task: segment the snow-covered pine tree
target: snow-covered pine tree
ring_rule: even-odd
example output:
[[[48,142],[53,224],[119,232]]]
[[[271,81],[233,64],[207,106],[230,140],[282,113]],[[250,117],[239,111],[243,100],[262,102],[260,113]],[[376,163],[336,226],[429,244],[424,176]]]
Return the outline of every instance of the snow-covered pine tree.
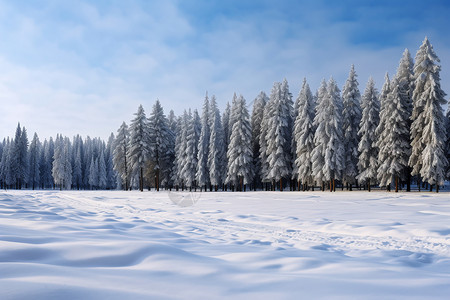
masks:
[[[322,100],[326,103],[325,109],[326,121],[325,125],[326,127],[325,131],[328,133],[324,155],[324,161],[323,172],[325,180],[330,181],[330,191],[335,191],[335,180],[341,180],[344,167],[344,150],[342,126],[342,100],[340,96],[340,91],[336,83],[332,77],[328,84],[327,96]]]
[[[375,183],[377,178],[378,166],[378,153],[376,129],[379,124],[379,114],[380,106],[378,98],[378,93],[375,87],[374,79],[369,78],[366,88],[362,97],[362,116],[358,132],[360,139],[358,147],[359,154],[358,167],[359,173],[356,178],[360,182],[366,183],[369,191],[371,190],[371,184]]]
[[[108,189],[115,189],[117,186],[117,175],[115,171],[114,172],[113,159],[113,149],[115,138],[114,134],[112,132],[108,139],[107,146],[106,144],[105,157],[107,182],[106,187]]]
[[[74,137],[73,142],[73,168],[72,181],[74,185],[74,187],[78,189],[79,190],[82,186],[83,180],[82,175],[83,177],[82,170],[82,139],[80,135],[78,135]]]
[[[155,187],[158,192],[162,181],[167,183],[170,173],[170,164],[168,160],[172,150],[169,146],[172,133],[169,127],[168,121],[164,113],[164,111],[158,99],[153,108],[153,110],[149,119],[150,131],[150,161],[152,162],[155,178]]]
[[[228,147],[230,140],[229,140],[231,132],[230,127],[230,120],[231,110],[231,106],[229,102],[227,102],[225,109],[222,116],[222,125],[224,132],[224,137],[225,153],[228,149]]]
[[[290,152],[291,148],[291,144],[292,128],[289,128],[292,109],[292,105],[286,100],[285,89],[284,85],[276,82],[272,89],[269,102],[271,111],[267,123],[268,130],[266,134],[267,147],[266,151],[268,164],[268,178],[274,182],[279,182],[280,191],[284,190],[282,180],[287,178],[291,179],[291,169],[292,165]]]
[[[359,125],[361,118],[361,108],[360,104],[361,98],[360,92],[358,86],[357,76],[353,65],[352,64],[348,79],[347,79],[342,92],[343,107],[342,118],[344,145],[344,162],[345,166],[342,175],[343,183],[350,185],[348,189],[352,190],[352,184],[356,184],[356,177],[358,174],[357,162],[358,164],[358,145],[359,141],[358,132]]]
[[[322,80],[321,85],[318,90],[316,100],[315,115],[313,124],[315,128],[314,141],[314,148],[311,154],[312,162],[312,171],[313,177],[316,183],[322,186],[323,191],[325,187],[325,180],[323,168],[325,163],[324,160],[325,150],[327,146],[327,142],[329,138],[329,136],[326,130],[326,124],[328,121],[326,113],[327,105],[324,100],[327,94],[327,85],[325,80]]]
[[[129,190],[129,185],[130,175],[128,159],[129,143],[129,133],[127,124],[124,121],[118,130],[116,138],[114,143],[113,158],[113,163],[115,171],[117,172],[121,180],[121,187],[125,190]]]
[[[210,106],[210,116],[211,124],[209,145],[208,164],[209,176],[211,185],[214,186],[216,191],[218,190],[218,186],[222,184],[224,180],[226,175],[224,171],[227,167],[224,164],[226,153],[225,154],[224,135],[219,108],[217,106],[216,99],[214,94],[211,99]]]
[[[3,188],[8,188],[15,184],[15,180],[13,176],[12,164],[12,160],[14,149],[14,145],[12,140],[11,142],[9,137],[8,137],[4,145],[3,150],[1,161],[1,168],[0,175],[2,180]]]
[[[29,177],[28,182],[31,186],[33,190],[37,187],[39,187],[40,177],[40,160],[41,144],[38,137],[37,133],[35,133],[31,142],[29,150],[29,160],[28,164],[29,168]]]
[[[442,106],[447,102],[444,98],[446,94],[441,88],[440,83],[440,72],[441,68],[439,64],[440,60],[435,53],[431,44],[426,37],[416,55],[414,69],[415,78],[413,96],[413,106],[411,131],[412,149],[412,153],[409,160],[409,165],[413,168],[412,175],[420,175],[424,181],[429,183],[431,186],[436,185],[436,191],[439,192],[439,185],[444,184],[445,172],[448,162],[444,152],[446,136],[443,110]]]
[[[377,178],[381,187],[387,186],[395,181],[395,191],[398,192],[399,184],[399,179],[405,179],[405,171],[408,164],[408,158],[410,154],[409,134],[408,125],[408,110],[407,103],[403,101],[398,79],[397,76],[391,83],[391,90],[385,102],[383,111],[381,111],[380,117],[384,122],[383,130],[378,138],[379,151],[378,160],[379,165]]]
[[[187,130],[189,118],[186,110],[185,109],[183,115],[178,118],[175,145],[175,172],[174,181],[177,191],[180,185],[184,190],[184,185],[183,170],[184,162],[186,159],[187,134]]]
[[[200,118],[196,109],[193,113],[189,112],[187,120],[186,141],[185,147],[183,147],[185,151],[182,162],[182,178],[185,185],[191,190],[195,185],[195,178],[196,170],[198,163],[197,157],[198,153],[198,143],[201,130],[201,125]]]
[[[285,179],[289,180],[295,177],[294,173],[292,169],[295,159],[295,150],[296,146],[293,137],[293,131],[295,119],[294,116],[294,104],[292,95],[289,90],[289,86],[286,78],[285,77],[281,85],[281,99],[284,105],[283,106],[287,108],[286,119],[287,126],[285,135],[287,140],[285,147],[285,152],[289,161],[289,176]],[[291,191],[295,185],[291,180],[289,184]]]
[[[89,182],[91,189],[96,189],[96,188],[98,185],[99,180],[98,165],[98,159],[95,159],[94,161],[94,156],[92,156],[90,165],[89,170]]]
[[[52,170],[54,151],[54,142],[52,137],[50,137],[48,141],[46,139],[44,140],[43,153],[42,163],[40,168],[42,189],[54,187],[54,183],[52,174]]]
[[[296,158],[293,168],[297,178],[303,185],[303,191],[314,184],[312,173],[312,157],[311,157],[314,147],[314,106],[313,102],[314,100],[308,84],[304,78],[301,90],[296,101],[297,113],[295,121],[293,136],[296,147]]]
[[[204,101],[202,114],[201,121],[201,133],[199,139],[197,161],[198,159],[197,169],[195,177],[197,182],[196,182],[198,186],[206,191],[207,186],[210,182],[208,164],[209,147],[210,137],[210,127],[211,123],[210,118],[210,105],[209,100],[207,92]]]
[[[128,161],[130,165],[131,176],[134,180],[138,179],[138,186],[140,191],[142,192],[144,187],[144,169],[149,157],[149,128],[147,119],[142,105],[140,105],[134,119],[131,121],[130,128],[130,139],[129,156]]]
[[[53,161],[52,174],[55,185],[59,186],[60,190],[65,189],[71,189],[72,179],[71,153],[70,149],[71,145],[70,140],[66,137],[65,139],[60,133],[55,140],[55,148],[54,152]]]
[[[447,110],[446,117],[446,131],[447,135],[446,150],[446,155],[448,163],[447,172],[447,180],[449,180],[450,182],[450,105],[449,105]]]
[[[98,185],[99,189],[106,189],[107,185],[107,171],[104,152],[105,151],[101,151],[100,155],[98,159]]]
[[[12,160],[13,166],[12,164],[13,176],[16,182],[16,189],[21,189],[27,183],[26,181],[28,177],[28,143],[27,132],[24,126],[22,130],[20,128],[20,122],[17,128],[15,137],[14,142],[14,151]]]
[[[255,191],[257,187],[262,180],[261,176],[262,166],[260,154],[261,147],[260,143],[262,131],[261,130],[262,125],[264,116],[264,109],[269,99],[265,93],[266,92],[261,91],[259,95],[255,99],[253,105],[253,109],[251,118],[252,138],[253,157],[254,171],[254,178],[253,183]]]
[[[233,102],[231,114],[232,126],[230,141],[229,147],[227,153],[228,162],[226,182],[235,186],[239,186],[239,190],[245,191],[245,185],[251,183],[253,172],[252,155],[251,132],[251,127],[249,114],[244,97],[241,94],[237,100]]]
[[[402,102],[405,107],[406,111],[405,117],[407,118],[406,123],[408,132],[410,132],[412,120],[411,121],[412,109],[412,96],[414,88],[414,81],[413,66],[414,64],[408,49],[405,50],[399,64],[397,71],[396,77],[398,81],[400,94]],[[407,187],[407,191],[410,191],[411,174],[411,170],[408,164],[403,171],[406,181]],[[408,151],[411,152],[410,148],[410,143],[408,143]]]

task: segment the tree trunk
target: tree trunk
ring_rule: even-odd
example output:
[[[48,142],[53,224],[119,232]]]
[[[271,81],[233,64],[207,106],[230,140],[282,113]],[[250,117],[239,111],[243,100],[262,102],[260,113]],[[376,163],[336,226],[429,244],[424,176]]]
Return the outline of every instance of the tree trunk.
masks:
[[[437,184],[436,187],[436,193],[440,192],[439,191],[439,184]]]
[[[370,179],[368,179],[367,188],[368,186],[368,190],[370,193],[371,190]]]
[[[431,193],[433,189],[433,185],[432,184],[428,185],[430,186],[430,191]]]
[[[399,179],[397,174],[395,177],[395,192],[397,193],[399,189]]]
[[[279,181],[280,187],[280,192],[283,191],[282,178],[280,178],[280,183]]]

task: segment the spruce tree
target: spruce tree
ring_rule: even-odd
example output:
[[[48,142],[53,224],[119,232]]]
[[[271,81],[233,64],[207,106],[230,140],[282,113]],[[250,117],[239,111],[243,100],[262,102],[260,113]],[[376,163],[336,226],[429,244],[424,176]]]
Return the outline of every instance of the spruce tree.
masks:
[[[379,124],[379,114],[380,106],[378,98],[378,93],[375,87],[375,84],[372,78],[369,78],[366,88],[362,97],[362,116],[358,133],[360,139],[358,147],[359,154],[358,165],[358,169],[359,173],[357,177],[357,181],[366,183],[369,191],[371,190],[371,184],[375,183],[377,178],[378,164],[378,151],[376,133],[376,129]]]
[[[149,128],[147,119],[142,105],[140,105],[134,119],[131,121],[130,128],[130,140],[129,157],[128,159],[130,166],[131,175],[133,179],[138,179],[138,186],[140,191],[143,191],[144,183],[144,170],[150,154],[149,147]]]
[[[202,188],[206,191],[207,186],[210,182],[208,164],[208,156],[210,151],[209,147],[210,143],[210,106],[208,95],[207,93],[204,100],[202,115],[201,120],[201,133],[199,139],[198,150],[198,154],[197,158],[198,162],[197,169],[195,177],[200,188]]]
[[[326,120],[325,125],[326,139],[327,137],[324,155],[324,161],[323,172],[325,180],[330,181],[330,191],[335,191],[335,180],[341,180],[344,167],[344,149],[342,127],[342,100],[340,96],[340,91],[336,83],[332,77],[328,84],[327,94],[323,101],[324,103]]]
[[[398,78],[396,77],[391,84],[391,90],[385,102],[383,111],[381,111],[380,117],[384,122],[383,130],[378,138],[379,151],[378,160],[379,165],[378,172],[378,180],[381,187],[389,186],[391,182],[395,182],[395,191],[398,192],[399,186],[399,181],[406,178],[405,170],[408,164],[408,160],[410,153],[408,122],[408,110],[407,103],[402,100],[402,92],[400,89]]]
[[[324,190],[325,178],[323,169],[325,161],[324,158],[327,145],[328,138],[328,134],[326,130],[326,124],[328,121],[326,113],[327,105],[328,104],[325,100],[327,93],[327,84],[323,79],[321,85],[317,92],[315,113],[314,122],[315,131],[314,138],[314,148],[311,154],[312,160],[312,172],[314,179],[316,183],[322,186],[322,190]]]
[[[352,190],[352,184],[356,184],[356,177],[358,173],[357,165],[358,161],[358,145],[359,141],[358,132],[359,125],[361,118],[361,108],[360,104],[361,98],[360,92],[358,86],[357,76],[353,64],[352,66],[349,75],[342,92],[343,107],[342,118],[344,144],[344,160],[345,166],[343,172],[343,183],[350,184],[350,190]]]
[[[235,186],[239,186],[239,190],[243,191],[245,190],[245,186],[251,182],[253,174],[252,154],[251,133],[251,127],[249,115],[245,100],[242,95],[232,103],[231,120],[233,120],[229,147],[227,153],[228,162],[226,182]]]
[[[152,164],[155,177],[155,188],[159,191],[161,181],[167,182],[170,171],[170,164],[168,160],[172,150],[169,146],[172,133],[169,127],[168,121],[165,115],[159,100],[157,100],[153,108],[153,110],[149,119],[150,133],[149,137],[150,139],[150,160]]]
[[[262,166],[260,154],[261,146],[262,125],[264,118],[264,109],[269,99],[265,93],[261,91],[254,101],[253,105],[253,109],[251,118],[252,138],[253,155],[254,173],[254,188],[256,189],[257,185],[262,180],[261,176]]]
[[[118,130],[116,138],[114,142],[113,159],[113,163],[115,171],[119,174],[121,181],[121,187],[126,190],[130,189],[129,188],[130,173],[128,160],[129,144],[130,140],[129,139],[129,133],[127,124],[124,121]]]
[[[267,122],[268,131],[266,133],[267,149],[266,149],[268,165],[268,173],[267,177],[274,182],[279,182],[280,191],[284,190],[283,189],[282,179],[291,178],[291,169],[292,165],[290,152],[291,148],[291,138],[292,134],[291,119],[292,106],[288,98],[285,84],[275,83],[271,92],[270,99],[270,105],[271,113]]]
[[[40,160],[41,144],[38,137],[37,133],[35,133],[31,142],[29,152],[29,160],[28,164],[29,168],[29,178],[28,182],[31,186],[33,190],[37,187],[39,187],[40,179]]]
[[[293,137],[296,145],[296,159],[294,163],[294,168],[297,178],[303,185],[303,191],[310,185],[314,185],[312,170],[312,165],[313,161],[311,156],[314,148],[314,106],[313,102],[314,100],[308,84],[304,78],[301,90],[296,101],[297,113],[295,121]]]
[[[217,106],[216,100],[214,94],[211,99],[210,108],[210,114],[211,125],[209,145],[208,164],[209,176],[211,185],[214,186],[216,191],[223,182],[225,178],[226,174],[223,170],[226,170],[226,165],[224,164],[226,153],[225,154],[224,135],[221,120],[220,112]]]
[[[436,184],[436,191],[440,190],[438,186],[444,184],[445,172],[448,163],[444,151],[446,136],[443,110],[441,106],[446,103],[445,94],[440,85],[440,72],[441,68],[439,64],[440,60],[435,53],[431,44],[426,37],[416,55],[414,69],[415,78],[413,96],[413,106],[411,130],[412,150],[411,156],[409,160],[409,165],[413,168],[412,175],[420,175],[424,181],[429,183],[431,186]]]

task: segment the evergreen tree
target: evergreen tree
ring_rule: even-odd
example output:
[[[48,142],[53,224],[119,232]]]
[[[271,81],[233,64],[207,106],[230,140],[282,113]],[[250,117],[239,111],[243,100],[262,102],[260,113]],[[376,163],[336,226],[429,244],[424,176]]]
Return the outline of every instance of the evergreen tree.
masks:
[[[151,153],[150,157],[155,175],[155,188],[159,191],[161,180],[166,183],[167,183],[170,172],[170,164],[168,160],[170,156],[170,151],[173,150],[169,147],[172,133],[169,127],[168,121],[164,113],[164,111],[158,99],[153,108],[153,110],[149,119],[150,131],[150,145]]]
[[[265,93],[261,91],[254,101],[252,114],[251,118],[252,138],[253,157],[254,173],[254,186],[256,190],[257,183],[262,181],[261,175],[262,171],[262,166],[260,154],[261,146],[260,142],[262,133],[262,125],[264,118],[264,109],[269,99]]]
[[[91,161],[89,169],[89,184],[91,188],[91,189],[95,189],[98,186],[99,182],[99,176],[98,169],[99,171],[98,164],[98,159],[95,159],[94,161],[94,156],[92,156],[91,159]]]
[[[209,176],[211,185],[216,187],[215,188],[217,192],[217,186],[222,184],[225,178],[225,173],[226,165],[224,165],[225,155],[224,134],[221,121],[220,112],[217,106],[215,96],[212,96],[210,105],[211,121],[211,125],[209,145],[208,164]]]
[[[35,133],[33,137],[33,139],[30,145],[29,158],[28,167],[29,165],[29,178],[28,182],[31,186],[33,190],[37,187],[39,187],[40,179],[40,159],[41,145],[38,137],[36,133]]]
[[[270,106],[271,112],[267,121],[267,126],[268,130],[266,134],[267,147],[266,151],[268,164],[268,178],[273,181],[280,181],[280,192],[283,188],[282,181],[283,178],[290,178],[292,165],[290,152],[291,146],[292,127],[290,127],[292,106],[288,100],[286,94],[286,89],[285,84],[275,83],[270,96]]]
[[[273,114],[273,102],[268,99],[264,108],[263,113],[263,117],[261,121],[261,125],[259,139],[259,145],[260,149],[259,154],[259,160],[261,165],[259,177],[260,176],[263,183],[266,183],[272,181],[269,177],[269,172],[268,149],[268,144],[267,135],[269,130],[268,123]]]
[[[380,106],[378,98],[378,93],[375,87],[375,84],[372,78],[369,78],[366,88],[362,97],[362,116],[358,132],[360,139],[358,147],[359,154],[358,167],[359,173],[357,177],[358,181],[367,183],[369,192],[371,188],[371,184],[375,183],[377,178],[378,162],[378,153],[376,129],[379,124],[379,114]]]
[[[144,187],[144,170],[150,154],[149,151],[149,128],[147,119],[142,105],[140,105],[134,119],[131,121],[130,128],[130,141],[129,156],[128,161],[130,165],[131,176],[134,180],[138,179],[138,186],[140,191],[142,192]]]
[[[343,171],[343,182],[350,185],[350,191],[352,188],[352,184],[356,184],[356,177],[358,173],[357,165],[358,161],[358,142],[359,144],[358,131],[359,125],[361,118],[361,109],[360,105],[361,97],[358,87],[357,75],[354,69],[354,65],[352,65],[349,75],[342,92],[343,105],[342,120],[344,144],[344,159],[345,167]]]
[[[186,122],[185,143],[183,159],[181,162],[182,172],[181,177],[186,186],[190,188],[194,187],[196,170],[198,163],[197,157],[198,153],[198,144],[201,128],[200,118],[196,109],[193,114],[189,112]]]
[[[325,100],[327,93],[327,85],[324,79],[317,93],[316,101],[317,100],[316,110],[314,120],[315,133],[314,136],[314,148],[311,154],[312,160],[312,171],[314,179],[316,183],[322,185],[322,191],[324,188],[325,178],[323,169],[325,161],[325,152],[327,145],[328,137],[327,128],[326,124],[328,121],[326,113],[327,105],[328,104]]]
[[[447,179],[450,180],[450,105],[449,105],[447,110],[446,119],[447,124],[446,128],[447,136],[446,151],[447,161],[449,162],[447,166]]]
[[[116,138],[114,142],[113,159],[113,165],[116,172],[118,173],[121,180],[121,187],[126,190],[130,189],[129,188],[130,178],[130,172],[128,160],[129,145],[130,141],[129,132],[127,124],[124,121],[118,130]]]
[[[327,133],[326,138],[327,137],[324,155],[324,160],[323,173],[326,180],[330,182],[330,190],[335,191],[335,179],[340,180],[342,177],[342,172],[344,168],[344,151],[342,127],[342,101],[340,95],[340,91],[332,77],[328,84],[328,91],[327,95],[324,99],[326,109],[325,111],[326,121],[325,125],[326,127],[325,132]]]
[[[107,171],[105,159],[104,151],[101,151],[101,153],[98,159],[98,187],[101,189],[106,189],[107,185]]]
[[[199,138],[198,153],[197,157],[198,161],[196,176],[197,183],[200,187],[200,188],[204,187],[206,192],[206,186],[210,183],[208,163],[209,148],[210,136],[210,105],[209,101],[208,94],[206,94],[203,106],[201,121],[201,133]]]
[[[444,91],[440,88],[440,70],[439,59],[435,53],[432,46],[426,37],[423,43],[416,54],[414,69],[415,78],[413,96],[413,106],[411,131],[412,149],[412,153],[408,164],[413,168],[412,175],[420,175],[423,179],[431,185],[437,184],[437,188],[444,183],[445,171],[448,163],[444,151],[446,136],[444,118],[442,106],[446,103]]]
[[[82,140],[81,136],[77,135],[74,139],[73,144],[73,154],[74,158],[73,163],[73,169],[72,180],[75,187],[79,190],[81,187],[83,183],[82,164],[81,155],[82,157]]]
[[[242,95],[233,103],[230,120],[233,120],[229,147],[227,153],[228,162],[226,182],[230,183],[236,186],[239,184],[241,191],[245,189],[245,185],[250,183],[253,175],[251,134],[251,127],[249,115],[245,100]]]
[[[308,84],[304,78],[302,88],[296,102],[297,112],[294,129],[294,133],[293,135],[296,147],[296,158],[293,169],[299,181],[303,182],[303,190],[305,190],[308,185],[313,185],[312,166],[312,159],[311,155],[314,148],[314,106],[313,102],[314,100]]]
[[[105,152],[105,156],[106,172],[107,181],[106,188],[109,189],[115,189],[117,185],[117,178],[115,170],[114,172],[113,156],[113,152],[115,137],[113,133],[112,132],[110,136],[109,136]]]
[[[381,111],[380,117],[384,122],[383,130],[378,138],[379,142],[379,150],[378,161],[379,165],[378,172],[378,180],[381,187],[388,186],[395,180],[396,192],[398,192],[399,179],[405,179],[405,171],[408,164],[408,158],[410,154],[410,150],[408,124],[408,109],[407,105],[402,98],[402,93],[400,89],[398,78],[395,78],[391,85],[391,90],[385,103],[383,111]]]

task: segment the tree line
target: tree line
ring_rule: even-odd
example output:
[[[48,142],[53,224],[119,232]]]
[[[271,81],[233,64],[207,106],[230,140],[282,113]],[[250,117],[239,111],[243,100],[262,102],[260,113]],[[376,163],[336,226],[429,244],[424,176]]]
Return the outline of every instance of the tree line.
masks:
[[[440,85],[440,63],[429,41],[426,37],[413,59],[406,48],[393,79],[387,74],[381,92],[376,91],[374,79],[370,78],[361,96],[356,72],[353,65],[342,91],[332,77],[327,83],[324,79],[314,95],[305,79],[295,102],[286,80],[274,83],[269,97],[262,91],[254,100],[251,115],[243,95],[235,95],[221,115],[214,95],[210,97],[206,94],[201,112],[189,109],[177,117],[172,110],[167,117],[159,100],[154,105],[148,118],[141,104],[128,126],[124,121],[114,137],[113,133],[106,143],[99,139],[75,137],[71,140],[60,135],[41,144],[36,133],[29,145],[25,128],[18,126],[14,140],[7,138],[0,145],[0,184],[5,188],[118,189],[131,190],[144,188],[211,191],[224,190],[243,191],[247,189],[262,190],[312,190],[317,189],[335,191],[337,186],[351,190],[356,186],[370,190],[374,186],[397,191],[405,185],[408,192],[412,181],[420,188],[439,189],[450,176],[450,110],[444,115],[445,94]]]

